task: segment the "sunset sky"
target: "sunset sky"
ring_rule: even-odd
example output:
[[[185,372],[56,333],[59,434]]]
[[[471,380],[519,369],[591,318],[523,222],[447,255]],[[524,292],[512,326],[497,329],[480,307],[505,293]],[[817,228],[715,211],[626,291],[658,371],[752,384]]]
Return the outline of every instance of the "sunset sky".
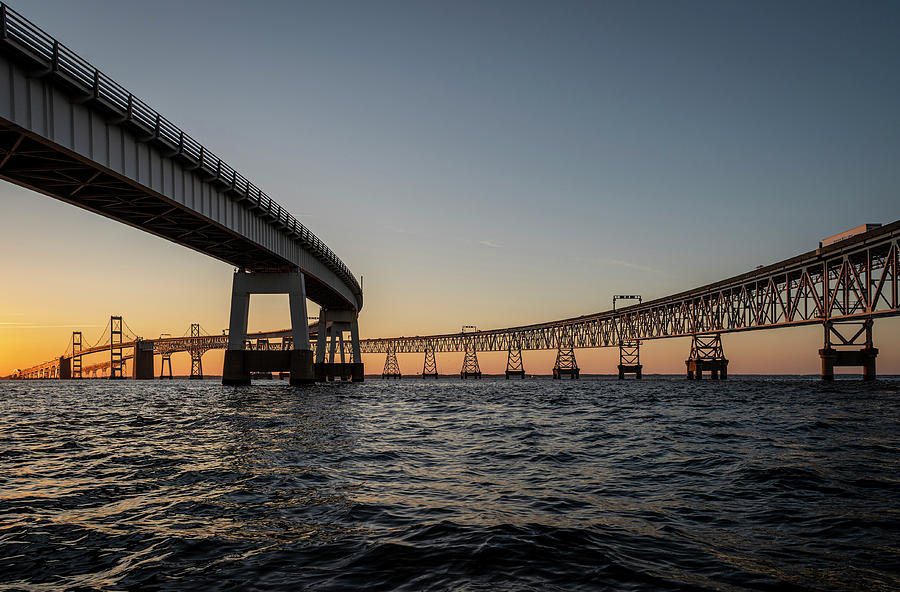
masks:
[[[812,249],[823,238],[859,224],[900,220],[900,4],[893,2],[286,2],[31,0],[10,5],[171,119],[258,185],[324,240],[365,283],[362,337],[453,332],[466,323],[484,329],[537,322],[607,310],[615,293],[655,298],[735,275]],[[227,324],[232,268],[227,264],[14,185],[0,182],[0,376],[63,353],[75,328],[92,343],[114,313],[143,337],[184,333],[193,321],[218,334]],[[731,373],[817,373],[821,327],[727,335],[724,339]],[[642,352],[646,373],[683,373],[689,339],[649,342]],[[900,319],[876,321],[879,373],[900,373]],[[287,297],[258,296],[251,301],[251,330],[288,326]],[[578,351],[583,372],[613,373],[617,351]],[[556,352],[525,352],[528,373],[549,373]],[[506,354],[480,355],[485,372],[502,372]],[[458,372],[462,353],[438,357],[441,373]],[[399,358],[404,373],[421,372],[420,354]],[[203,357],[206,372],[221,372],[221,351]],[[367,373],[380,372],[383,356],[365,357]],[[173,357],[177,374],[189,371],[188,354]]]

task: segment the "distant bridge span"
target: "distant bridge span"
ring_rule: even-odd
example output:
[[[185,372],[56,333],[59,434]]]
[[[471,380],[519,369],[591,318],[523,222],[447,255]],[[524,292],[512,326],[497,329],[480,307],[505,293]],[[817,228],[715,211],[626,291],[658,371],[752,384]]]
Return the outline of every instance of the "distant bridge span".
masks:
[[[291,319],[295,332],[293,349],[304,352],[291,357],[297,382],[312,380],[314,371],[306,328],[305,298],[323,306],[323,316],[344,319],[338,329],[357,335],[356,316],[363,304],[362,287],[344,263],[317,236],[241,174],[150,106],[4,3],[0,3],[0,74],[6,89],[0,93],[0,178],[164,238],[240,268],[234,280],[227,374],[231,383],[246,383],[254,365],[287,364],[287,359],[242,354],[250,293],[288,293],[291,297]]]
[[[694,337],[688,364],[688,376],[710,368],[714,377],[727,366],[719,334],[817,324],[824,325],[824,346],[821,351],[824,378],[832,377],[834,366],[862,366],[866,377],[874,378],[876,350],[872,342],[872,323],[875,318],[900,315],[898,277],[900,270],[900,220],[836,243],[731,278],[633,306],[567,319],[530,325],[465,333],[362,339],[362,353],[386,353],[388,369],[395,353],[425,353],[425,369],[436,352],[509,351],[508,372],[524,373],[521,361],[521,350],[559,350],[555,371],[567,363],[577,373],[573,350],[577,348],[620,347],[619,373],[633,372],[640,376],[639,347],[640,341],[678,337]]]
[[[834,356],[834,365],[860,365],[877,354],[871,339],[871,324],[876,318],[900,315],[898,280],[900,269],[900,220],[834,244],[718,282],[634,306],[545,323],[475,332],[360,339],[361,353],[387,354],[386,373],[393,360],[395,373],[397,353],[425,353],[426,375],[436,375],[435,352],[466,352],[477,369],[477,351],[508,351],[508,372],[524,373],[521,350],[566,350],[605,347],[638,348],[641,341],[677,337],[694,337],[692,353],[710,368],[727,365],[720,341],[716,350],[712,336],[735,332],[817,324],[825,326],[825,346],[820,353],[826,363]],[[224,336],[153,339],[153,350],[158,354],[168,351],[189,351],[193,348],[224,349],[228,340]],[[22,371],[22,377],[46,377],[56,360]],[[291,336],[290,329],[250,335],[259,341]],[[319,342],[322,324],[311,324],[308,331]],[[640,366],[639,357],[623,364],[620,355],[620,367]],[[352,343],[343,343],[344,356],[352,355]],[[106,351],[109,345],[82,352]]]
[[[511,347],[532,350],[556,349],[560,347],[589,348],[617,346],[621,341],[658,339],[712,333],[724,333],[836,322],[854,321],[900,315],[898,300],[898,238],[900,234],[900,220],[864,234],[717,282],[637,305],[561,320],[522,326],[473,332],[363,339],[361,345],[363,353],[423,353],[431,347],[437,352],[462,352],[468,347],[480,351],[506,351]]]

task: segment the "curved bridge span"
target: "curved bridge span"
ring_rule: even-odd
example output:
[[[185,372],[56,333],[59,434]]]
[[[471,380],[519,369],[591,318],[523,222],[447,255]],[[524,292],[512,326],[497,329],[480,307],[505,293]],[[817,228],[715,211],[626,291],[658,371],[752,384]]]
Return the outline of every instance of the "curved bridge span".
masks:
[[[242,353],[250,293],[287,293],[291,295],[291,322],[295,330],[294,349],[303,351],[304,380],[312,379],[313,367],[306,327],[305,298],[323,306],[325,317],[337,315],[355,327],[356,315],[363,305],[362,287],[344,263],[317,236],[241,174],[154,109],[7,5],[0,2],[0,76],[7,87],[0,94],[0,178],[164,238],[240,268],[234,280],[230,334],[235,337],[228,345],[231,369],[228,382],[246,383],[259,355],[248,361]]]
[[[426,369],[435,352],[468,352],[491,351],[509,351],[508,372],[523,373],[521,350],[560,350],[555,371],[563,364],[577,371],[573,350],[579,348],[620,347],[620,368],[640,375],[639,348],[640,341],[678,337],[693,337],[692,358],[707,361],[706,367],[727,366],[719,335],[726,333],[819,324],[824,326],[823,375],[834,374],[824,366],[843,365],[869,367],[874,378],[874,356],[878,354],[871,341],[871,326],[875,318],[900,315],[898,276],[900,269],[900,220],[887,225],[753,271],[684,292],[616,310],[538,324],[492,330],[421,336],[406,336],[361,340],[362,353],[386,353],[385,374],[397,364],[392,358],[396,353],[425,353]]]
[[[478,376],[477,352],[508,351],[507,375],[523,375],[522,350],[559,350],[555,370],[577,371],[574,350],[583,348],[620,347],[620,373],[640,374],[640,341],[678,337],[694,338],[687,368],[694,367],[695,376],[705,368],[722,374],[727,363],[719,336],[728,333],[818,324],[824,327],[823,376],[833,366],[870,364],[873,377],[876,351],[871,339],[871,326],[876,318],[900,315],[900,220],[852,238],[725,280],[630,307],[551,322],[491,330],[430,335],[360,339],[360,353],[386,354],[384,376],[400,376],[395,355],[402,353],[424,353],[423,376],[437,376],[436,352],[467,352],[462,373]],[[145,343],[157,355],[182,351],[193,352],[227,348],[229,338],[219,335],[154,339]],[[326,352],[329,323],[320,321],[309,325],[314,348],[323,361],[327,352],[333,364],[335,355],[353,356],[353,342],[345,342]],[[285,349],[285,339],[292,339],[291,329],[247,335],[249,350]],[[53,378],[70,354],[17,373],[14,378]],[[108,344],[80,351],[79,355],[111,350]],[[130,341],[121,347],[134,349],[137,345]]]

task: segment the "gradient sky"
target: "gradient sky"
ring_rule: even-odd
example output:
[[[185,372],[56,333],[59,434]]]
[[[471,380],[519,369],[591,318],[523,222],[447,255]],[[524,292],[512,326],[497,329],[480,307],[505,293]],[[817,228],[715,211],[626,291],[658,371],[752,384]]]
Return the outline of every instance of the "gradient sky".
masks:
[[[28,0],[10,5],[138,95],[251,179],[325,240],[364,282],[366,303],[360,320],[363,337],[456,331],[464,323],[486,328],[536,322],[606,310],[614,293],[638,293],[653,299],[814,249],[821,238],[860,224],[900,219],[900,2],[754,2],[172,2]],[[9,184],[0,184],[0,274],[0,375],[62,352],[76,327],[92,342],[112,313],[122,313],[132,328],[147,338],[166,332],[180,335],[195,321],[214,334],[226,326],[232,268],[197,253]],[[821,329],[810,328],[729,336],[724,341],[732,372],[817,372]],[[687,339],[649,343],[643,354],[647,372],[683,372]],[[880,372],[900,373],[900,319],[876,322]],[[251,329],[287,326],[286,298],[253,297]],[[587,372],[613,372],[616,351],[579,352],[579,363]],[[548,373],[555,352],[525,353],[526,370]],[[502,371],[504,354],[482,356],[483,370]],[[208,372],[220,372],[222,354],[213,351],[203,359]],[[421,356],[400,356],[404,372],[421,370]],[[441,372],[457,372],[460,359],[439,355]],[[368,372],[380,369],[383,358],[366,357]],[[190,367],[185,353],[175,358],[177,373]]]

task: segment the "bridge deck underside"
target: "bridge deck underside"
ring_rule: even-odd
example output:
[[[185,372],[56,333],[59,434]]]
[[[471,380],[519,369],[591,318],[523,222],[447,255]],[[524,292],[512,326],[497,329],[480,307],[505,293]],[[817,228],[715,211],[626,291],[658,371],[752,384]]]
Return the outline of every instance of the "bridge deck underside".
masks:
[[[261,271],[287,271],[290,267],[287,262],[248,240],[179,205],[155,195],[94,165],[44,142],[28,133],[0,120],[0,178],[102,215],[188,247],[236,266]],[[311,277],[306,284],[309,299],[331,306],[341,306],[347,304],[320,282]]]
[[[0,77],[5,83],[0,95],[0,178],[68,202],[254,272],[301,270],[307,278],[307,297],[327,307],[359,310],[362,306],[362,288],[348,268],[326,244],[251,181],[149,105],[8,6],[0,2]]]

